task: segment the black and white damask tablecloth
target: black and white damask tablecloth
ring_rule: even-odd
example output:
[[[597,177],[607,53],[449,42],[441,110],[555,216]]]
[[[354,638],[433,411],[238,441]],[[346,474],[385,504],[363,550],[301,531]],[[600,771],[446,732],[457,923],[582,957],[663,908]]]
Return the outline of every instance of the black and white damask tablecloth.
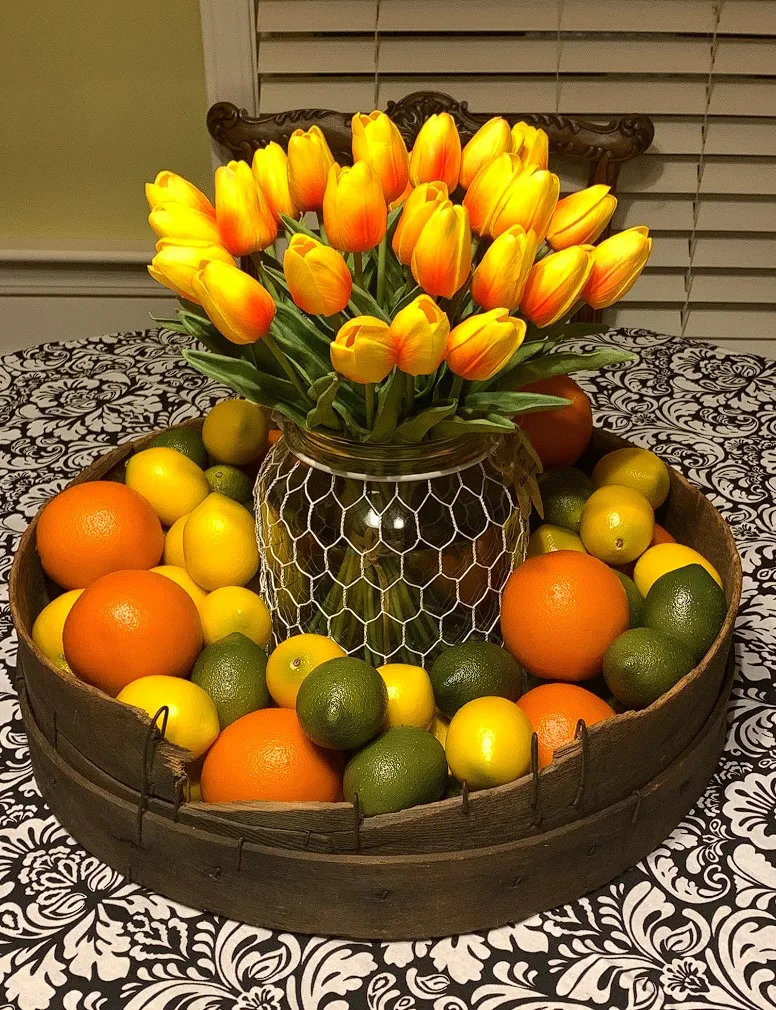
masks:
[[[35,785],[12,677],[16,647],[7,605],[7,578],[18,538],[40,505],[109,446],[206,411],[225,391],[206,383],[179,358],[183,339],[167,332],[128,333],[63,344],[49,344],[0,357],[1,603],[0,635],[0,1010],[344,1010],[351,1006],[373,1010],[578,1010],[584,1008],[643,1010],[774,1010],[776,994],[776,362],[630,329],[606,338],[639,353],[636,366],[581,379],[594,396],[598,422],[654,450],[704,490],[733,527],[744,565],[744,598],[737,627],[737,668],[725,754],[716,775],[690,815],[654,853],[612,884],[567,906],[497,930],[427,942],[365,943],[273,933],[188,909],[129,882],[84,851],[51,816]]]

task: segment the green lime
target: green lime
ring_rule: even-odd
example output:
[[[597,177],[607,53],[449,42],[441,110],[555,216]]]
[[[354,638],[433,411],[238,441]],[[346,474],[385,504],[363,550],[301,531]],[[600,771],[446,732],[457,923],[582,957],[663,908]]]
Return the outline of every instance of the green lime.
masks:
[[[653,628],[640,627],[626,631],[615,640],[605,653],[603,660],[603,670],[607,685],[616,699],[628,708],[637,709],[645,708],[670,689],[695,666],[695,657],[682,643]]]
[[[246,636],[238,632],[234,632],[204,648],[191,672],[191,680],[209,694],[217,708],[221,730],[246,714],[270,705],[270,698],[266,683],[266,656],[263,650]]]
[[[478,642],[468,642],[448,649],[437,658],[429,672],[437,705],[444,715],[450,718],[466,703],[480,697],[499,696],[515,701],[521,696],[523,677],[522,668],[507,651],[492,643]]]
[[[216,464],[205,471],[205,475],[212,491],[220,493],[242,504],[252,504],[252,494],[253,484],[249,477],[241,470],[233,466],[225,464]]]
[[[363,661],[352,657],[329,659],[313,669],[301,683],[296,700],[296,709],[302,729],[313,742],[323,747],[345,750],[358,749],[374,737],[382,727],[387,713],[388,696],[385,682],[376,669]]]
[[[612,569],[622,585],[626,593],[630,616],[630,627],[633,628],[641,626],[645,623],[643,617],[644,605],[645,601],[632,579],[616,569]]]
[[[570,466],[563,466],[551,469],[542,474],[538,480],[544,512],[544,523],[562,527],[577,533],[579,532],[581,512],[587,500],[595,489],[592,480],[580,470]]]
[[[345,800],[353,804],[357,795],[360,810],[367,816],[398,811],[420,804],[437,801],[444,795],[448,782],[448,769],[444,748],[434,735],[418,727],[400,726],[388,730],[370,743],[350,760],[345,769],[343,787]]]
[[[203,469],[207,467],[208,457],[200,431],[190,428],[171,428],[157,434],[150,442],[146,448],[163,446],[174,449],[186,456]]]
[[[647,627],[656,628],[685,645],[694,655],[697,661],[703,657],[714,641],[725,619],[727,606],[724,594],[719,585],[701,565],[691,564],[664,574],[654,582],[647,594],[644,610],[644,623]]]

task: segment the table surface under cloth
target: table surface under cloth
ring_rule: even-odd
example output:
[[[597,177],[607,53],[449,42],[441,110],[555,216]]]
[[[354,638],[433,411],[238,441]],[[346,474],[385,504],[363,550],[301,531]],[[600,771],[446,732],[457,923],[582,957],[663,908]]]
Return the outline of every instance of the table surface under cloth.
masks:
[[[225,391],[207,382],[180,359],[183,338],[165,331],[135,332],[31,348],[0,357],[0,582],[0,1010],[265,1010],[367,1007],[371,1010],[573,1010],[583,1008],[772,1010],[776,1005],[776,412],[776,362],[645,331],[619,329],[605,339],[638,352],[641,360],[630,368],[580,378],[593,395],[598,423],[654,450],[704,491],[732,526],[744,564],[744,596],[737,626],[737,665],[726,748],[718,771],[694,809],[661,847],[615,882],[565,907],[501,929],[431,942],[366,943],[273,933],[186,908],[137,886],[93,858],[58,825],[37,792],[12,678],[16,646],[7,604],[8,577],[18,538],[41,504],[109,446],[205,412]]]

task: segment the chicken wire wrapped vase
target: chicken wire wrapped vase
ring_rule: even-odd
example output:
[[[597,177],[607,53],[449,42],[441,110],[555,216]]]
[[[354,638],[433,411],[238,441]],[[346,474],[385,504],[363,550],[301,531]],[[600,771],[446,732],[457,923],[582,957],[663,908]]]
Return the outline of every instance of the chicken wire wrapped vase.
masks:
[[[262,465],[255,488],[260,591],[272,614],[275,644],[292,635],[310,632],[330,636],[346,651],[378,666],[392,661],[428,666],[442,649],[472,638],[499,640],[500,594],[511,571],[525,556],[536,460],[520,435],[471,437],[408,446],[356,443],[287,425]]]

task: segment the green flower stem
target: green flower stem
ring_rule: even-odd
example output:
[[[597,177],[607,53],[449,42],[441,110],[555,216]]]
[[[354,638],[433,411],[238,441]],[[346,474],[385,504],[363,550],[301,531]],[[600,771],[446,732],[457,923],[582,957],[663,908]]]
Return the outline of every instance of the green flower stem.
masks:
[[[385,308],[385,274],[387,247],[387,234],[383,236],[378,249],[377,272],[377,288],[376,299],[381,308]]]
[[[317,218],[320,236],[322,242],[328,244],[328,241],[324,225],[323,216],[322,210],[316,210],[316,218]]]
[[[463,385],[463,377],[456,375],[453,380],[450,396],[451,399],[455,400],[459,400]]]
[[[273,243],[266,248],[265,252],[269,255],[274,259],[277,259],[276,247],[275,243]]]
[[[462,303],[468,289],[468,282],[465,282],[459,290],[455,293],[450,301],[448,309],[448,316],[452,327],[455,321],[459,315]]]
[[[345,319],[344,314],[340,312],[341,313],[336,313],[331,316],[327,317],[327,320],[333,328],[335,336],[344,323]]]
[[[545,240],[538,249],[535,258],[535,263],[542,259],[553,251]]]
[[[360,287],[363,287],[363,269],[362,256],[361,252],[353,252],[354,274],[356,284]]]
[[[416,382],[415,377],[409,374],[405,374],[405,411],[407,417],[411,417],[414,413],[415,391]]]
[[[262,340],[278,362],[284,372],[288,378],[293,384],[300,396],[304,404],[310,407],[314,406],[314,403],[302,385],[299,377],[292,367],[287,357],[268,331],[264,336]]]
[[[258,279],[277,303],[282,300],[272,280],[266,272],[261,257],[261,253],[253,253],[250,258],[256,268]]]
[[[375,383],[367,383],[364,388],[366,407],[366,421],[367,427],[370,431],[373,429],[375,417]]]

